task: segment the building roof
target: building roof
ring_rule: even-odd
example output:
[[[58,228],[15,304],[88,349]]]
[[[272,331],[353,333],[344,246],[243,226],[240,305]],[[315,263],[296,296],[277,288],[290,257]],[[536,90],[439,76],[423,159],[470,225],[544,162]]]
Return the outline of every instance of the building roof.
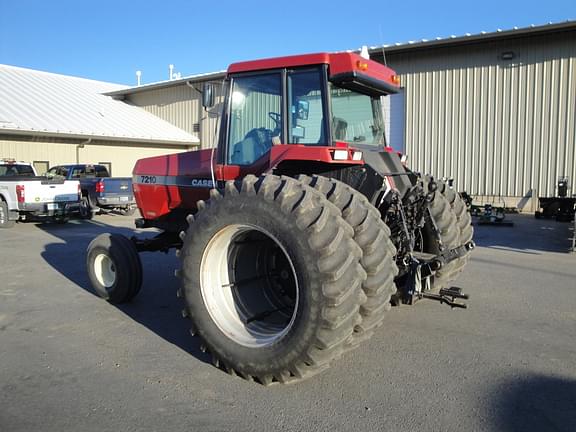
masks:
[[[0,64],[0,133],[52,136],[68,138],[88,138],[105,140],[190,145],[200,142],[197,137],[142,109],[104,95],[104,93],[127,88],[121,85],[50,73]]]
[[[513,29],[503,30],[499,29],[493,32],[481,32],[477,34],[467,34],[459,36],[452,35],[444,38],[438,37],[431,40],[424,39],[417,41],[412,41],[369,47],[369,53],[376,56],[382,55],[382,49],[386,53],[398,53],[402,52],[435,47],[451,46],[455,46],[492,40],[498,40],[516,38],[534,35],[542,33],[553,33],[561,31],[565,31],[576,30],[576,21],[573,20],[560,23],[550,23],[537,26],[533,25],[523,28],[514,27]],[[193,75],[174,80],[169,80],[132,87],[126,87],[106,92],[106,94],[118,99],[122,99],[127,95],[136,93],[181,85],[187,83],[195,83],[218,80],[222,80],[226,75],[226,71],[215,72]],[[348,52],[358,51],[360,50],[348,50]]]
[[[162,88],[171,87],[188,83],[192,84],[194,83],[212,81],[220,81],[224,79],[226,75],[226,71],[219,71],[217,72],[205,73],[187,76],[183,78],[168,80],[132,87],[126,87],[119,89],[106,92],[105,94],[113,97],[116,99],[122,99],[123,95],[132,94],[144,91],[161,89]]]
[[[426,39],[369,47],[370,54],[381,54],[383,49],[385,53],[397,53],[421,49],[450,46],[454,46],[498,40],[511,39],[535,35],[545,33],[552,33],[564,31],[572,31],[576,30],[576,21],[572,20],[559,23],[550,23],[543,25],[532,25],[528,27],[520,28],[516,27],[506,30],[498,29],[493,32],[481,32],[477,34],[467,34],[458,36],[452,35],[448,37],[437,37],[430,40]]]

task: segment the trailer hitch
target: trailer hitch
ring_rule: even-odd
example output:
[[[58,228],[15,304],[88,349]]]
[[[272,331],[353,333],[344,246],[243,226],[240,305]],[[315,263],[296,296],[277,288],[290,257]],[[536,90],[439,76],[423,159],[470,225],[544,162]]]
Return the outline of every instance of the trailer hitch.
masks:
[[[435,300],[448,305],[452,308],[461,308],[466,309],[467,305],[463,303],[459,303],[454,300],[457,299],[469,300],[469,295],[463,293],[461,288],[457,287],[441,288],[438,294],[424,292],[420,295],[424,298]]]
[[[462,245],[452,249],[446,250],[436,255],[413,253],[411,257],[411,262],[407,265],[410,267],[404,287],[400,294],[400,299],[396,296],[392,299],[393,304],[398,304],[400,301],[405,304],[414,304],[418,299],[426,298],[440,301],[452,307],[466,308],[466,305],[455,301],[457,298],[466,300],[470,297],[462,292],[461,288],[455,287],[441,289],[438,294],[430,292],[430,278],[439,270],[449,263],[459,258],[464,256],[470,251],[475,248],[475,244],[472,240]]]

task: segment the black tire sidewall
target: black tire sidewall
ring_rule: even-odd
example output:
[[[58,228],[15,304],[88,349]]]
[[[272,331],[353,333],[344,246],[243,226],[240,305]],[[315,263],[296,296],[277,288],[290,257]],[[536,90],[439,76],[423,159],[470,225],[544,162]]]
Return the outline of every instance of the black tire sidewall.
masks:
[[[133,264],[134,254],[139,263],[139,258],[136,251],[131,250],[123,241],[119,239],[120,235],[114,234],[102,234],[92,241],[88,247],[87,258],[87,268],[90,281],[94,289],[98,295],[112,303],[122,303],[132,298],[139,290],[139,286],[135,287],[138,283],[139,279]],[[114,264],[116,271],[116,279],[112,286],[107,288],[100,283],[96,276],[94,264],[96,257],[103,254],[110,258]]]
[[[9,217],[9,212],[7,204],[4,201],[0,200],[0,206],[4,215],[4,222],[0,222],[0,229],[3,228],[10,228],[14,225],[14,221],[10,220]]]
[[[321,298],[322,282],[317,264],[317,256],[308,243],[306,232],[297,226],[295,220],[282,211],[279,203],[266,201],[262,196],[247,197],[240,195],[213,202],[194,223],[182,251],[183,271],[185,275],[183,287],[187,304],[200,336],[210,344],[210,348],[225,362],[233,363],[241,370],[256,374],[261,372],[255,364],[266,364],[266,374],[272,369],[283,370],[302,355],[313,340],[322,321],[321,310]],[[299,287],[299,297],[297,315],[289,331],[279,340],[268,346],[256,348],[247,347],[238,343],[224,334],[214,322],[206,307],[201,290],[201,264],[205,249],[215,235],[228,226],[239,224],[253,225],[266,231],[280,243],[288,254],[293,264]]]

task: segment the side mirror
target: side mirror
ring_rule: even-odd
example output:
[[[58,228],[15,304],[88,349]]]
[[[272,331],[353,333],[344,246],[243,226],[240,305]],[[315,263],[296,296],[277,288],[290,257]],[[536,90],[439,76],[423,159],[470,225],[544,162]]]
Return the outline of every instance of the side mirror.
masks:
[[[202,96],[202,104],[204,108],[204,109],[208,109],[214,106],[214,86],[210,83],[204,83],[203,87]]]

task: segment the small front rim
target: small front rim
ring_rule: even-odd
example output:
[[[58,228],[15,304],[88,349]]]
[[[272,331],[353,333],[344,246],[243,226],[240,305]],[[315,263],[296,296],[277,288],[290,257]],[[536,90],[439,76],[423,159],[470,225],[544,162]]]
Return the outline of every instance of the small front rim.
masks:
[[[203,254],[200,272],[201,293],[205,306],[213,321],[223,334],[237,343],[250,348],[258,348],[270,346],[285,336],[294,325],[297,314],[300,294],[294,265],[284,246],[271,234],[262,228],[246,224],[235,224],[222,229],[210,240]]]
[[[94,260],[94,270],[95,276],[97,280],[101,285],[107,289],[112,287],[116,281],[116,268],[112,259],[106,254],[103,253],[96,256]]]

